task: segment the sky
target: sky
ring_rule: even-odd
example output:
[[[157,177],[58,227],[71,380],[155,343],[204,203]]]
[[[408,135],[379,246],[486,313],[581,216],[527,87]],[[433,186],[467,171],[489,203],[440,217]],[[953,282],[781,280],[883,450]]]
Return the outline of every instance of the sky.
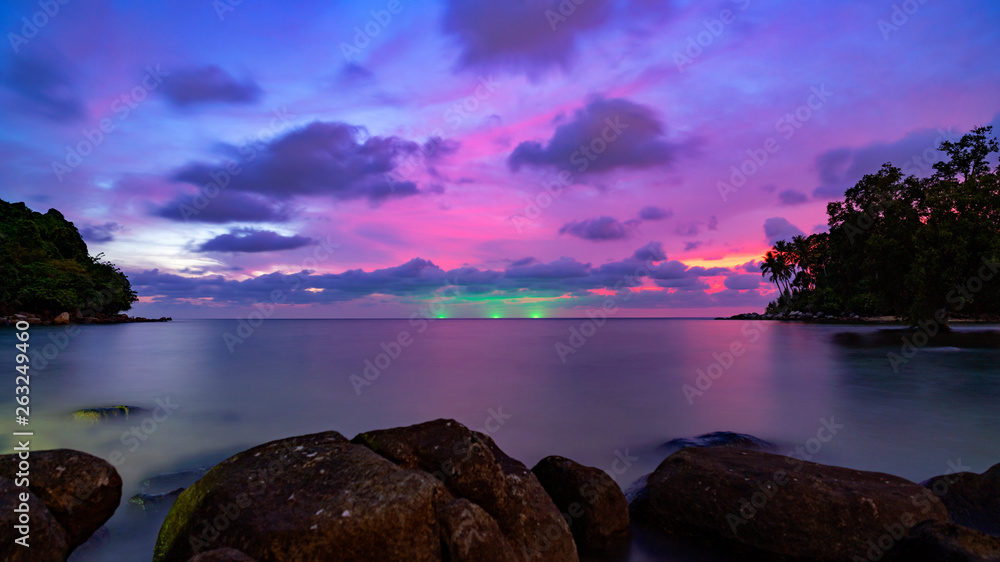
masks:
[[[276,317],[708,317],[762,309],[777,292],[760,274],[759,259],[775,240],[826,229],[826,204],[887,161],[918,177],[931,173],[939,144],[987,123],[1000,132],[1000,3],[990,0],[788,2],[757,0],[477,0],[336,2],[7,0],[0,8],[0,26],[6,38],[0,57],[0,198],[43,211],[55,207],[78,226],[93,255],[101,251],[127,274],[140,297],[132,314],[181,318],[226,318],[254,313]]]

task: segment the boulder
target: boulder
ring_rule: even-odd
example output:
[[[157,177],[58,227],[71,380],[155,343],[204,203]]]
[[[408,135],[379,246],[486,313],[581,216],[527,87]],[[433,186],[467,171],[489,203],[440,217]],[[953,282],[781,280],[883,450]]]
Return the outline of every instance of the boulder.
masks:
[[[718,431],[705,434],[692,438],[679,438],[673,439],[663,444],[662,448],[672,453],[687,447],[718,447],[738,449],[773,451],[778,448],[772,443],[748,434],[744,434],[726,431]]]
[[[31,451],[30,456],[30,493],[39,499],[64,530],[66,543],[70,551],[84,542],[114,514],[121,501],[122,481],[114,467],[102,459],[83,452],[65,449]],[[17,454],[0,456],[0,476],[13,480],[18,470]]]
[[[1000,539],[953,523],[933,522],[928,521],[915,526],[900,544],[887,552],[895,560],[914,562],[967,562],[1000,561]]]
[[[178,488],[168,492],[158,494],[138,493],[129,498],[129,506],[134,509],[145,511],[160,508],[164,506],[172,504],[176,499],[184,490],[184,488]]]
[[[507,540],[523,560],[555,562],[578,559],[574,541],[566,522],[548,494],[533,473],[520,462],[509,457],[485,434],[471,431],[461,424],[452,420],[441,419],[412,426],[364,433],[357,436],[353,441],[364,445],[403,468],[422,470],[437,477],[455,497],[468,499],[486,511],[497,523]]]
[[[578,549],[582,553],[595,554],[606,553],[620,553],[628,547],[631,535],[627,501],[618,484],[603,470],[585,466],[560,456],[550,456],[543,459],[533,467],[532,471],[569,524]]]
[[[448,501],[440,502],[437,509],[437,515],[441,525],[442,559],[451,561],[488,562],[515,562],[519,559],[513,548],[504,536],[495,519],[479,506],[462,497]]]
[[[66,559],[70,551],[65,530],[41,501],[35,496],[5,477],[0,477],[0,558],[6,562],[62,561]],[[13,510],[19,508],[23,510],[22,504],[27,504],[27,509],[30,516],[27,547],[14,542],[24,536],[14,526],[21,524],[18,520],[19,514]],[[21,493],[27,493],[27,502],[21,502]]]
[[[946,507],[953,522],[995,536],[1000,536],[1000,463],[981,474],[962,472],[934,477],[921,484],[934,492]]]
[[[199,553],[230,546],[257,560],[325,560],[334,552],[339,560],[432,561],[441,560],[440,526],[436,509],[441,500],[452,499],[440,481],[423,472],[404,469],[332,431],[271,442],[242,452],[220,463],[178,497],[161,528],[154,551],[154,561],[185,561]]]
[[[77,410],[73,415],[75,420],[93,423],[109,419],[127,418],[131,415],[141,414],[147,412],[146,409],[133,406],[121,405],[115,405],[117,406],[88,408]]]
[[[256,561],[240,551],[232,548],[221,548],[202,553],[191,558],[187,562],[256,562]]]
[[[53,320],[54,325],[65,325],[69,324],[70,320],[70,316],[68,312],[64,312],[56,316]]]
[[[723,546],[740,556],[787,560],[831,561],[865,559],[865,552],[884,535],[903,537],[910,528],[925,520],[949,522],[945,507],[930,490],[896,476],[822,465],[764,452],[721,448],[687,448],[666,458],[647,479],[646,493],[635,498],[630,507],[633,522],[657,532]]]

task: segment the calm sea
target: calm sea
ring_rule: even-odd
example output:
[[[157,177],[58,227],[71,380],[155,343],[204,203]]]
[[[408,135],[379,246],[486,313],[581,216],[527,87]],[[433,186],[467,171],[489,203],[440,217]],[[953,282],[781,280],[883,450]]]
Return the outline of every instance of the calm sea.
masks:
[[[76,553],[74,560],[149,560],[164,511],[143,512],[125,505],[144,479],[159,474],[208,466],[248,447],[273,439],[333,429],[350,438],[360,431],[406,425],[437,418],[451,418],[490,434],[500,447],[529,466],[553,453],[608,471],[623,488],[655,468],[667,453],[660,445],[671,439],[724,430],[753,434],[822,463],[891,473],[919,481],[959,466],[979,473],[1000,460],[1000,351],[972,333],[973,347],[903,347],[898,335],[874,327],[672,319],[613,319],[598,327],[580,320],[437,320],[415,325],[406,320],[268,320],[252,330],[232,320],[175,321],[171,323],[79,327],[70,334],[58,327],[31,327],[31,349],[36,352],[31,381],[33,449],[71,447],[114,461],[124,480],[124,503],[108,524],[109,537]],[[119,403],[155,410],[127,421],[87,425],[72,419],[73,410]],[[14,430],[14,331],[0,329],[0,362],[11,374],[0,400]],[[636,546],[630,560],[672,559]],[[839,427],[832,439],[821,444],[815,437],[823,426]],[[961,333],[997,330],[997,326],[957,327]]]

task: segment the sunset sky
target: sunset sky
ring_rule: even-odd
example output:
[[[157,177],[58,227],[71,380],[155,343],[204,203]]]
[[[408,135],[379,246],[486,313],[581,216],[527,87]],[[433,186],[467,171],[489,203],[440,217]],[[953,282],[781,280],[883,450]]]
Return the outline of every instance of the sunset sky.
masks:
[[[184,0],[167,3],[11,0],[0,8],[6,42],[0,60],[0,199],[24,202],[37,211],[57,208],[80,229],[93,253],[102,252],[128,274],[141,298],[131,313],[147,316],[233,317],[276,301],[278,317],[406,317],[435,303],[433,315],[452,317],[583,316],[610,301],[619,316],[712,316],[760,309],[776,295],[755,263],[775,239],[825,230],[827,203],[887,160],[916,175],[926,175],[939,156],[934,147],[982,124],[1000,125],[1000,2],[931,0],[839,2],[590,0],[295,2]]]

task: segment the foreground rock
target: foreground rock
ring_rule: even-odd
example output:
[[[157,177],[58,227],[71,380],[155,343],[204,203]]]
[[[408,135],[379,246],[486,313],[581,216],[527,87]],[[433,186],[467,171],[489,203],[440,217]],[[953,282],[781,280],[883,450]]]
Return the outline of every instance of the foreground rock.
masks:
[[[30,452],[30,469],[29,504],[31,516],[30,550],[33,560],[64,560],[72,550],[84,542],[111,517],[120,503],[122,482],[116,470],[108,463],[92,455],[67,449]],[[2,523],[4,536],[2,559],[20,560],[28,550],[13,544],[13,525],[14,507],[21,503],[19,495],[26,489],[14,485],[20,459],[14,454],[0,456],[0,481],[4,505],[0,517],[12,519]]]
[[[256,562],[256,561],[238,550],[230,548],[222,548],[203,553],[192,558],[187,562]]]
[[[821,465],[763,452],[720,448],[687,448],[666,458],[647,479],[646,491],[635,498],[630,507],[633,522],[659,532],[723,546],[737,555],[777,560],[806,560],[825,561],[865,559],[866,552],[884,536],[892,543],[923,520],[949,522],[945,508],[932,492],[916,484],[891,475]]]
[[[967,562],[1000,561],[1000,539],[975,530],[951,523],[933,522],[925,522],[914,527],[906,540],[902,541],[897,548],[897,552],[887,552],[895,559],[913,562]]]
[[[487,436],[470,431],[456,422],[441,420],[429,424],[362,434],[352,443],[334,431],[271,442],[238,454],[217,465],[178,497],[161,529],[154,553],[154,561],[184,561],[203,552],[229,547],[257,560],[323,560],[335,553],[338,560],[461,561],[577,560],[575,549],[565,522],[537,480],[522,464],[504,455]],[[535,533],[554,528],[548,543],[535,546]]]
[[[515,559],[556,561],[577,560],[576,549],[566,521],[536,477],[521,463],[504,454],[489,437],[450,420],[437,420],[412,426],[359,434],[354,440],[402,467],[422,470],[439,478],[454,496],[467,499],[480,507],[495,520],[507,541],[517,554]]]
[[[540,461],[531,469],[567,521],[580,552],[594,555],[607,554],[619,554],[627,550],[631,536],[628,507],[625,497],[617,483],[603,470],[584,466],[564,457],[550,456]]]
[[[921,484],[935,493],[946,507],[953,522],[995,536],[1000,536],[1000,463],[981,474],[963,472],[939,476],[930,479]]]

